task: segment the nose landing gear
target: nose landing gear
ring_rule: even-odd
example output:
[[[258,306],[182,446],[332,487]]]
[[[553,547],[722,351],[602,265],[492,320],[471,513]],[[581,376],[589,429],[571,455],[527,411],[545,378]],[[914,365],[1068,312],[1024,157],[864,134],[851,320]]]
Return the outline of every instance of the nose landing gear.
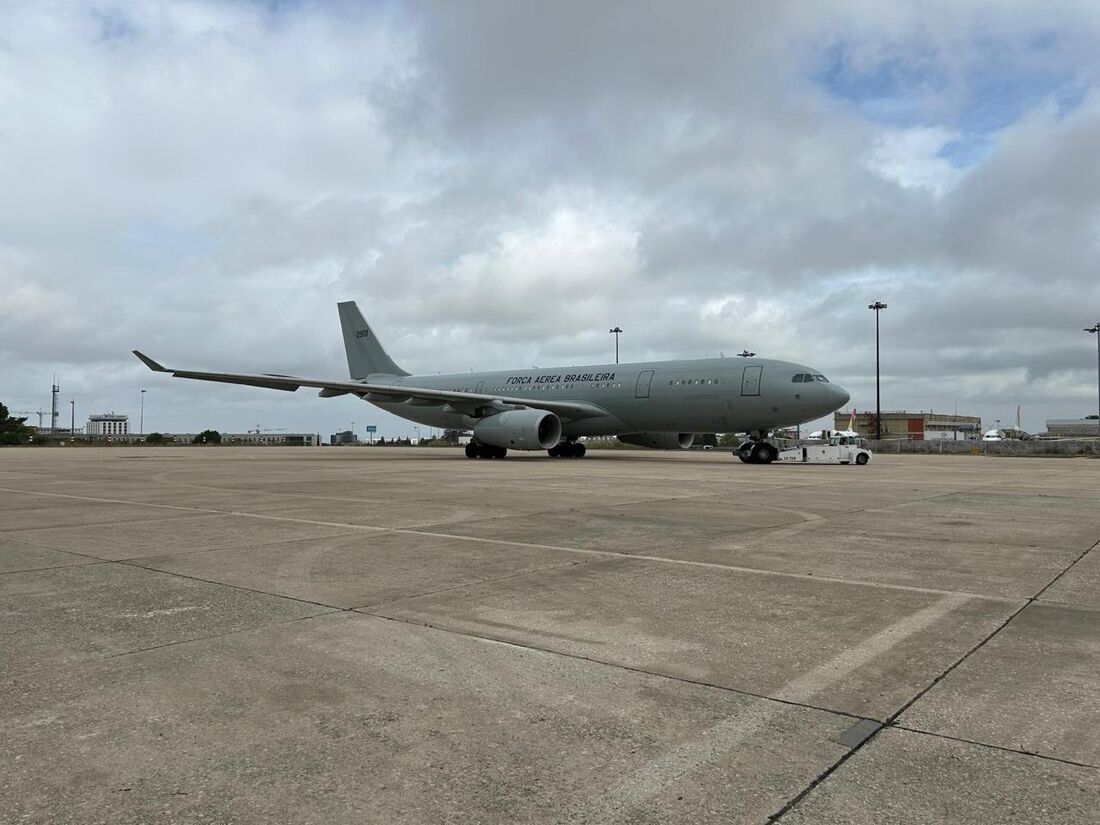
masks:
[[[743,463],[764,464],[770,464],[778,458],[779,452],[777,447],[765,441],[745,441],[733,452]]]

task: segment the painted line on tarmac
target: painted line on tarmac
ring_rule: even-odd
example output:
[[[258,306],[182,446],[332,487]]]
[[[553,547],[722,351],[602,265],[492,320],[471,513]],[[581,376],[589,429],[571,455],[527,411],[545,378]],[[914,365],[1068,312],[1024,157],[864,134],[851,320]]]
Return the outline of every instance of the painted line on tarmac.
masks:
[[[282,521],[379,533],[385,532],[534,549],[553,550],[609,559],[628,559],[683,566],[725,570],[744,574],[843,584],[933,595],[955,595],[999,603],[1017,603],[1020,599],[962,591],[938,589],[846,578],[771,570],[712,562],[680,559],[654,555],[628,553],[470,536],[466,536],[411,528],[385,527],[269,514],[134,501],[69,494],[32,491],[30,494],[77,500],[236,516],[277,521]],[[817,522],[811,521],[774,529],[781,530],[797,527],[803,530]],[[0,487],[0,492],[28,493],[26,491]]]
[[[0,487],[0,492],[9,492],[94,502],[166,509],[196,513],[208,513],[214,515],[229,515],[301,523],[322,526],[336,527],[344,529],[384,532],[390,531],[395,528],[339,522],[334,522],[276,515],[210,508],[125,500],[70,494],[20,490]],[[82,527],[102,525],[104,521],[92,524],[60,525],[58,529],[66,527]],[[42,529],[34,527],[13,528],[12,532]]]
[[[643,812],[648,802],[686,774],[703,764],[717,761],[732,749],[754,736],[768,723],[786,710],[780,704],[759,700],[744,711],[731,715],[705,731],[698,737],[651,761],[617,781],[588,804],[564,817],[567,821],[596,822],[629,821]],[[810,699],[893,648],[899,643],[945,617],[968,600],[965,596],[951,594],[927,607],[913,613],[837,656],[789,682],[772,695],[774,699],[806,705]]]
[[[392,528],[391,532],[405,534],[478,542],[535,549],[553,550],[616,559],[638,560],[666,564],[722,570],[753,575],[780,577],[809,581],[836,583],[942,596],[955,596],[1001,603],[1018,604],[1024,597],[1013,598],[961,591],[922,587],[818,575],[778,571],[713,562],[679,559],[669,557],[604,550],[596,550],[556,545],[539,544],[481,537],[459,535],[404,528]]]

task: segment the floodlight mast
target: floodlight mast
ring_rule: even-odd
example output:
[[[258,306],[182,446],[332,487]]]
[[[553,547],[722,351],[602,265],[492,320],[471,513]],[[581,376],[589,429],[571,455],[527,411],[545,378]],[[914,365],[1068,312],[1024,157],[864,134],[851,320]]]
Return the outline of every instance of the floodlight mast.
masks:
[[[609,333],[614,334],[615,338],[615,363],[619,364],[619,335],[624,331],[618,326],[617,326],[609,330]]]
[[[1097,422],[1098,430],[1098,435],[1100,435],[1100,321],[1089,328],[1083,330],[1097,336],[1097,378],[1098,406],[1097,410],[1098,416]]]
[[[881,310],[887,309],[887,304],[877,300],[873,303],[868,305],[868,309],[875,311],[876,353],[876,441],[881,441],[881,403],[880,380],[880,350],[879,317]]]

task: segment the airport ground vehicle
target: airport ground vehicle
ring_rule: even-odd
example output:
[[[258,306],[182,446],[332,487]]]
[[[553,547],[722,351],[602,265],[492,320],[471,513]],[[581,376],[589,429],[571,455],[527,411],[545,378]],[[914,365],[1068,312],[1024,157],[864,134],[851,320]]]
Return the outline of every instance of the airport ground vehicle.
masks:
[[[871,460],[872,452],[862,444],[862,438],[843,435],[831,437],[827,442],[816,444],[808,444],[780,451],[777,460],[786,463],[850,464],[865,465]]]

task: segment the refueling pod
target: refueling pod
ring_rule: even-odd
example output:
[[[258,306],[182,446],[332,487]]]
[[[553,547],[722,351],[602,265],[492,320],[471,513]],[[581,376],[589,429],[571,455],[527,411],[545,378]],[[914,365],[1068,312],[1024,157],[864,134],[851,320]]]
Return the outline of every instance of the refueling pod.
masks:
[[[641,432],[618,436],[619,440],[625,443],[654,449],[681,450],[690,448],[694,440],[694,433]]]
[[[473,430],[474,437],[478,442],[505,449],[536,450],[547,450],[556,446],[561,438],[562,429],[560,420],[555,414],[539,410],[526,409],[508,411],[493,415],[478,421]]]

